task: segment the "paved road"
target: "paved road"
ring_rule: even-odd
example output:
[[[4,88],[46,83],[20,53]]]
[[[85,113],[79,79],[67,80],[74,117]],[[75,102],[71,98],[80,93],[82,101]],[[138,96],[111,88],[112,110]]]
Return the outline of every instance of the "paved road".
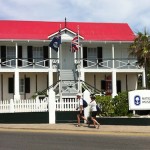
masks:
[[[56,132],[58,133],[50,132],[47,133],[38,131],[37,132],[33,131],[27,132],[15,130],[13,131],[0,131],[0,150],[136,150],[149,150],[150,144],[150,136],[146,136],[140,135],[141,136],[135,135],[127,135],[129,134],[123,135],[99,134],[99,135],[95,133],[89,133],[84,134],[82,131],[78,131],[76,134],[71,132],[71,130],[69,134],[67,131],[62,133]]]

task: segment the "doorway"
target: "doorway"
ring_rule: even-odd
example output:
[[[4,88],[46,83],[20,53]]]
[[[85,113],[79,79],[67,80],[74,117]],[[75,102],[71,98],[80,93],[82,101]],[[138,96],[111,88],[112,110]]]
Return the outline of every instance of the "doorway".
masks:
[[[61,47],[60,58],[60,68],[63,70],[72,70],[74,67],[74,53],[71,52],[70,47],[71,49],[71,44],[69,43],[64,43],[60,46],[63,46]]]

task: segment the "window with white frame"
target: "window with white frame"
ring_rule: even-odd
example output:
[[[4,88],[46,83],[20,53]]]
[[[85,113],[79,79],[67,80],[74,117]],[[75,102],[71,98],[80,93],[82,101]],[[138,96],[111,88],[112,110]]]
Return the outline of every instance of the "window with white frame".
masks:
[[[20,79],[20,84],[19,85],[20,87],[19,88],[20,94],[25,92],[25,83],[24,79]]]
[[[97,61],[97,48],[88,48],[87,56],[88,62],[88,66],[94,65]]]
[[[16,58],[15,60],[16,56],[16,51],[15,46],[7,46],[6,51],[6,56],[7,60],[6,58],[6,64],[12,66],[10,65],[15,65],[16,63]]]
[[[30,93],[30,79],[28,76],[27,78],[23,78],[19,79],[19,90],[20,94],[29,93]],[[14,93],[14,78],[10,77],[9,79],[8,77],[8,92],[10,93]]]
[[[43,47],[33,47],[33,56],[34,62],[40,62],[37,64],[41,64],[42,66],[43,62]]]

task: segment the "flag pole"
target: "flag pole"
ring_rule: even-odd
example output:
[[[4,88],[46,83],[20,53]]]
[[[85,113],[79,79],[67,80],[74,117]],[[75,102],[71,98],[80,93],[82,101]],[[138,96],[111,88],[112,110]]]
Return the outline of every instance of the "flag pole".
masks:
[[[79,43],[79,24],[77,27],[78,32],[77,30],[78,38],[78,59],[79,57],[79,46],[80,48]]]
[[[79,43],[79,24],[77,27],[78,32],[77,30],[78,36],[78,45]]]
[[[79,25],[77,26],[77,30],[78,42],[78,54],[77,63],[79,63],[79,46],[80,48],[79,43]],[[80,78],[80,74],[79,72],[78,82],[78,86],[79,90],[78,88],[79,92],[81,92],[81,87]]]

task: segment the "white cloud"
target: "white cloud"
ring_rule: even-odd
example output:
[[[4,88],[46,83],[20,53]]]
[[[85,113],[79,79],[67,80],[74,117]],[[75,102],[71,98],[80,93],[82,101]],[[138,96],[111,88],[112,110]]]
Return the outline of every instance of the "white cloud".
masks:
[[[149,0],[95,0],[97,1],[91,0],[82,1],[80,0],[38,0],[34,1],[28,0],[11,0],[3,1],[5,0],[0,0],[1,7],[0,12],[0,19],[30,20],[34,20],[57,21],[63,21],[66,16],[68,21],[79,21],[102,22],[125,22],[129,24],[131,28],[135,31],[143,30],[145,26],[149,31],[150,29],[150,9],[149,11],[150,5]]]

